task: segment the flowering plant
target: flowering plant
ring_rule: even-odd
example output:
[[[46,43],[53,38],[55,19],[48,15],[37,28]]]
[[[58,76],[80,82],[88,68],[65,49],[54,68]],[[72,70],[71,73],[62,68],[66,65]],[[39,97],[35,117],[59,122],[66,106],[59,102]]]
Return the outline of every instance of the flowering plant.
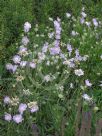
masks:
[[[89,91],[92,92],[92,87],[94,83],[89,80],[90,76],[86,76],[87,71],[86,69],[86,65],[90,59],[90,54],[81,55],[79,51],[80,50],[83,54],[83,46],[81,51],[80,47],[90,43],[88,43],[89,39],[96,38],[95,43],[98,44],[101,42],[99,36],[98,30],[101,26],[101,22],[94,18],[92,21],[88,21],[87,15],[84,11],[82,8],[81,17],[75,18],[69,13],[66,14],[67,19],[63,23],[59,17],[55,21],[51,18],[49,18],[50,23],[53,23],[54,29],[47,27],[45,33],[46,34],[39,34],[39,29],[38,25],[35,26],[34,31],[34,38],[33,36],[33,32],[30,34],[31,24],[27,22],[24,25],[24,35],[22,38],[21,44],[17,53],[12,59],[13,63],[7,63],[6,67],[14,76],[14,81],[12,86],[17,91],[10,94],[12,96],[5,96],[4,101],[5,105],[8,105],[15,108],[15,113],[12,107],[10,113],[6,112],[5,115],[5,120],[10,121],[12,120],[18,124],[25,120],[24,119],[23,115],[28,115],[33,117],[36,116],[36,120],[35,123],[39,122],[39,118],[38,116],[43,109],[45,107],[50,109],[49,103],[53,106],[51,111],[57,110],[62,111],[59,116],[62,117],[65,111],[71,109],[66,105],[74,104],[77,99],[81,97],[88,102],[93,101],[92,96],[91,97],[86,94],[87,90],[91,90]],[[55,123],[59,126],[61,121],[60,119]],[[70,26],[72,25],[72,22],[74,22],[73,26],[73,30],[70,30]],[[40,45],[39,40],[42,42],[41,38],[43,39],[43,43],[44,44]],[[86,48],[85,53],[88,53]],[[88,42],[86,39],[89,37]],[[31,35],[31,40],[29,39]],[[99,42],[96,40],[99,39]],[[79,50],[78,47],[79,46]]]

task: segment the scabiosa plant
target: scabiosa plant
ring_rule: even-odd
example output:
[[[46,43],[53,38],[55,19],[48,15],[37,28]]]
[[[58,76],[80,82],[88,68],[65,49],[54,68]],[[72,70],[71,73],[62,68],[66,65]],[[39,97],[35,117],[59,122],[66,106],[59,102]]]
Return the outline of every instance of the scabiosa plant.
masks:
[[[13,73],[13,77],[14,81],[15,89],[16,90],[10,98],[6,96],[4,100],[5,107],[7,103],[11,107],[11,111],[13,118],[11,120],[18,124],[23,122],[23,120],[28,119],[28,123],[30,122],[39,124],[40,127],[42,121],[42,124],[50,126],[52,120],[56,122],[54,126],[58,130],[58,134],[60,126],[56,123],[61,123],[63,116],[67,115],[67,112],[71,113],[73,105],[75,110],[77,103],[77,99],[83,98],[84,101],[90,102],[93,100],[92,94],[93,80],[92,83],[87,78],[92,79],[88,76],[91,76],[89,71],[90,69],[89,65],[91,60],[93,56],[92,55],[90,60],[89,46],[90,44],[90,39],[92,39],[94,44],[98,43],[97,38],[99,36],[97,31],[99,26],[101,27],[101,25],[97,24],[96,20],[90,21],[87,17],[87,15],[83,9],[81,13],[81,16],[77,18],[73,17],[73,15],[68,13],[66,14],[67,18],[66,25],[59,17],[55,20],[51,19],[50,23],[53,23],[54,28],[46,27],[44,32],[40,33],[39,27],[40,26],[36,25],[34,31],[30,33],[31,25],[27,21],[24,25],[24,35],[21,41],[21,44],[16,55],[12,58],[13,62],[6,65],[6,69]],[[56,119],[58,110],[60,112],[60,116],[58,115],[57,122],[54,118],[52,114],[55,112]],[[87,90],[88,90],[91,95],[86,94]],[[87,44],[87,48],[82,48]],[[45,120],[48,120],[49,118],[48,125]],[[87,74],[87,66],[88,70],[89,74]],[[69,28],[73,25],[72,29]],[[93,27],[92,22],[94,25]]]

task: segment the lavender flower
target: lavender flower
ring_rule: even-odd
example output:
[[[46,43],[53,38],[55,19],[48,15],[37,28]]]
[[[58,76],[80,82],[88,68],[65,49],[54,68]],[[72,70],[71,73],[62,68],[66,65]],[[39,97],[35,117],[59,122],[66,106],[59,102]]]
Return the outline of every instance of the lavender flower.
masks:
[[[77,69],[73,72],[75,72],[75,75],[80,76],[84,75],[84,71],[81,69]]]
[[[84,99],[89,102],[93,100],[92,99],[89,95],[85,94],[82,95],[83,99]]]
[[[39,52],[38,54],[39,62],[43,61],[44,59],[45,61],[45,57],[46,57],[44,53],[43,52]]]
[[[20,114],[24,114],[22,113],[26,110],[27,106],[28,105],[22,103],[19,105],[19,109],[18,109],[20,113]]]
[[[32,102],[28,103],[28,106],[31,112],[32,113],[37,112],[39,109],[37,102]]]
[[[29,66],[34,69],[36,68],[36,63],[32,62],[31,63],[30,61]]]
[[[80,50],[76,49],[75,54],[76,54],[75,58],[77,61],[81,61],[83,58],[80,56],[79,51]]]
[[[75,51],[75,55],[78,56],[79,56],[79,50],[77,48]]]
[[[72,51],[72,47],[69,43],[67,46],[68,53],[69,51],[69,56],[71,56]]]
[[[10,97],[6,96],[5,95],[4,102],[5,104],[9,104],[11,101]]]
[[[17,65],[13,65],[12,69],[11,69],[13,73],[15,73],[17,69],[18,66]]]
[[[85,81],[86,86],[91,87],[92,85],[88,79],[86,80]]]
[[[60,58],[67,60],[66,59],[66,58],[64,54],[62,53],[60,53]]]
[[[27,61],[21,61],[20,64],[21,67],[25,67],[27,65]]]
[[[71,68],[74,68],[75,66],[74,62],[70,59],[68,60],[66,60],[62,63],[64,64]]]
[[[60,24],[56,19],[54,22],[54,27],[56,28],[60,28]]]
[[[52,47],[54,48],[50,48],[50,54],[52,55],[56,55],[60,53],[60,47]]]
[[[23,118],[21,114],[17,114],[13,116],[13,121],[17,123],[18,124],[22,122],[23,120]]]
[[[9,122],[13,119],[12,118],[11,114],[7,113],[5,113],[4,118],[4,119]]]
[[[25,22],[24,27],[24,32],[29,32],[29,31],[31,28],[31,24],[29,22]]]
[[[47,52],[48,48],[48,43],[44,44],[44,45],[42,49],[42,52],[45,53]]]
[[[22,39],[22,43],[23,45],[27,45],[29,42],[29,40],[27,36],[24,36]]]
[[[37,105],[35,106],[30,109],[31,113],[37,112],[39,109],[39,107]]]
[[[60,40],[55,40],[54,42],[54,46],[57,47],[60,45]]]
[[[13,58],[13,61],[15,64],[19,64],[21,60],[21,57],[19,55],[15,55]]]
[[[60,19],[58,19],[54,21],[55,32],[56,36],[55,34],[56,40],[60,40],[61,36],[60,38],[61,32]]]
[[[95,17],[94,19],[93,17],[92,21],[95,27],[98,27],[98,23]]]
[[[83,24],[84,24],[85,20],[83,17],[80,19],[80,23]]]
[[[87,14],[86,13],[82,11],[81,14],[83,18],[86,18]]]
[[[6,69],[14,73],[16,71],[18,66],[17,65],[13,65],[8,63],[7,65],[6,63]]]
[[[13,66],[11,63],[7,63],[9,64],[6,64],[6,68],[7,70],[11,70]]]

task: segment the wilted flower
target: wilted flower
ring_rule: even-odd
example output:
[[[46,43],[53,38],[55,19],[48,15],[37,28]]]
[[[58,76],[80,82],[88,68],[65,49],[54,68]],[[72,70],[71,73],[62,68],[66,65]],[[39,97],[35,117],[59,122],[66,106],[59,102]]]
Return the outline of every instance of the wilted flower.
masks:
[[[19,103],[19,99],[16,95],[16,97],[13,97],[11,100],[10,104],[13,106],[17,106]]]
[[[21,103],[19,106],[18,112],[19,110],[20,114],[24,114],[22,113],[26,110],[27,106],[26,104]]]
[[[10,97],[6,96],[5,95],[4,102],[5,104],[9,104],[11,101]]]
[[[27,45],[29,42],[29,40],[27,36],[24,36],[22,39],[22,43],[23,45]]]
[[[91,87],[92,85],[88,79],[86,80],[85,81],[86,86]]]
[[[19,64],[21,60],[21,57],[19,55],[15,55],[13,58],[13,61],[15,64]]]
[[[18,77],[17,75],[16,81],[19,82],[23,80],[24,80],[24,76],[20,75]]]
[[[36,112],[40,109],[39,108],[38,105],[36,101],[28,103],[28,108],[30,109],[31,113]]]
[[[75,72],[75,75],[80,76],[84,75],[84,71],[81,69],[77,69],[73,72]]]
[[[29,32],[29,31],[31,28],[31,24],[29,22],[25,22],[24,27],[24,32]]]
[[[7,113],[5,113],[4,118],[5,120],[10,122],[12,119],[12,118],[11,114]]]
[[[29,90],[30,89],[25,90],[24,88],[23,91],[23,95],[24,95],[28,96],[32,94]]]
[[[23,46],[20,46],[18,54],[20,55],[24,55],[27,54],[27,48]]]
[[[18,124],[22,122],[23,120],[23,118],[21,114],[17,114],[13,116],[13,121],[17,123]]]
[[[93,100],[92,99],[89,95],[85,94],[82,95],[82,96],[85,100],[89,102]]]

